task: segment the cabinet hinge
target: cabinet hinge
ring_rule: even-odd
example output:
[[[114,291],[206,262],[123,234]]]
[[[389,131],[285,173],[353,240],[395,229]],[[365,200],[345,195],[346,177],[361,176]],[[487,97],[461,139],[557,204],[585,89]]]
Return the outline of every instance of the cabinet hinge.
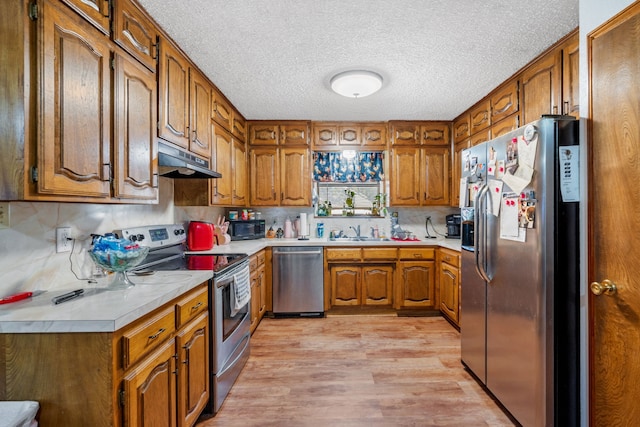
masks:
[[[112,70],[115,70],[115,59],[113,58],[111,58],[110,62],[110,66]]]
[[[37,167],[32,167],[31,170],[31,181],[35,183],[38,182],[38,171]]]
[[[36,20],[38,19],[38,7],[36,3],[37,2],[31,2],[29,5],[28,14],[30,19],[35,21]]]
[[[119,405],[122,407],[126,406],[125,405],[125,391],[121,389],[118,393],[119,395]]]

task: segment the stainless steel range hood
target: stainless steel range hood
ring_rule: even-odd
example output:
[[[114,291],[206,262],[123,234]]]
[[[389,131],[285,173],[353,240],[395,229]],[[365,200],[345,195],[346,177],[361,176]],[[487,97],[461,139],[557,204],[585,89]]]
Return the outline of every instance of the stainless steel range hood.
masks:
[[[158,143],[158,167],[160,176],[177,179],[191,179],[200,178],[198,179],[221,178],[221,174],[211,170],[209,161],[160,141]]]

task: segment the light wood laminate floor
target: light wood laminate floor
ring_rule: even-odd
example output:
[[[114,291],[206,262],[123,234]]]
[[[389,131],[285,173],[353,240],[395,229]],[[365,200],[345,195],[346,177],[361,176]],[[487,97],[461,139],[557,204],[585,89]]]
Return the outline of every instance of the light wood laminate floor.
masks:
[[[510,420],[464,369],[460,362],[460,334],[441,317],[345,316],[330,317],[320,319],[264,319],[252,337],[250,358],[218,414],[213,418],[200,421],[198,427],[223,426],[337,426],[344,427],[379,426],[514,426]]]

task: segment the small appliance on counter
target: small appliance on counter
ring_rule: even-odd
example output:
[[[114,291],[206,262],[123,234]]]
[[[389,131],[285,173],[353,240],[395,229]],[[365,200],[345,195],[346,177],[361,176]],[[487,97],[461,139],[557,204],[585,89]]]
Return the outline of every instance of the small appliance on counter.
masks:
[[[459,239],[461,236],[461,214],[451,214],[446,216],[446,221],[447,231],[446,238],[452,238]]]
[[[265,237],[266,228],[265,224],[265,220],[259,219],[255,219],[253,220],[233,220],[229,221],[229,226],[227,232],[231,237],[231,241],[240,240],[260,239]]]
[[[190,251],[202,251],[211,250],[214,245],[214,226],[212,223],[200,221],[191,221],[188,226],[187,239],[187,246]]]

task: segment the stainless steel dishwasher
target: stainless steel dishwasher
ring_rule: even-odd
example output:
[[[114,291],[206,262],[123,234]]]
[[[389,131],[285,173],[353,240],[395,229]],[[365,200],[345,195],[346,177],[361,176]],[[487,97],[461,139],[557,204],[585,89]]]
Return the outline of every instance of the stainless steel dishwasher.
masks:
[[[272,251],[273,275],[272,279],[273,291],[273,312],[275,316],[281,315],[292,316],[309,316],[324,317],[324,311],[323,248],[319,247],[298,246],[296,247],[273,247]]]

